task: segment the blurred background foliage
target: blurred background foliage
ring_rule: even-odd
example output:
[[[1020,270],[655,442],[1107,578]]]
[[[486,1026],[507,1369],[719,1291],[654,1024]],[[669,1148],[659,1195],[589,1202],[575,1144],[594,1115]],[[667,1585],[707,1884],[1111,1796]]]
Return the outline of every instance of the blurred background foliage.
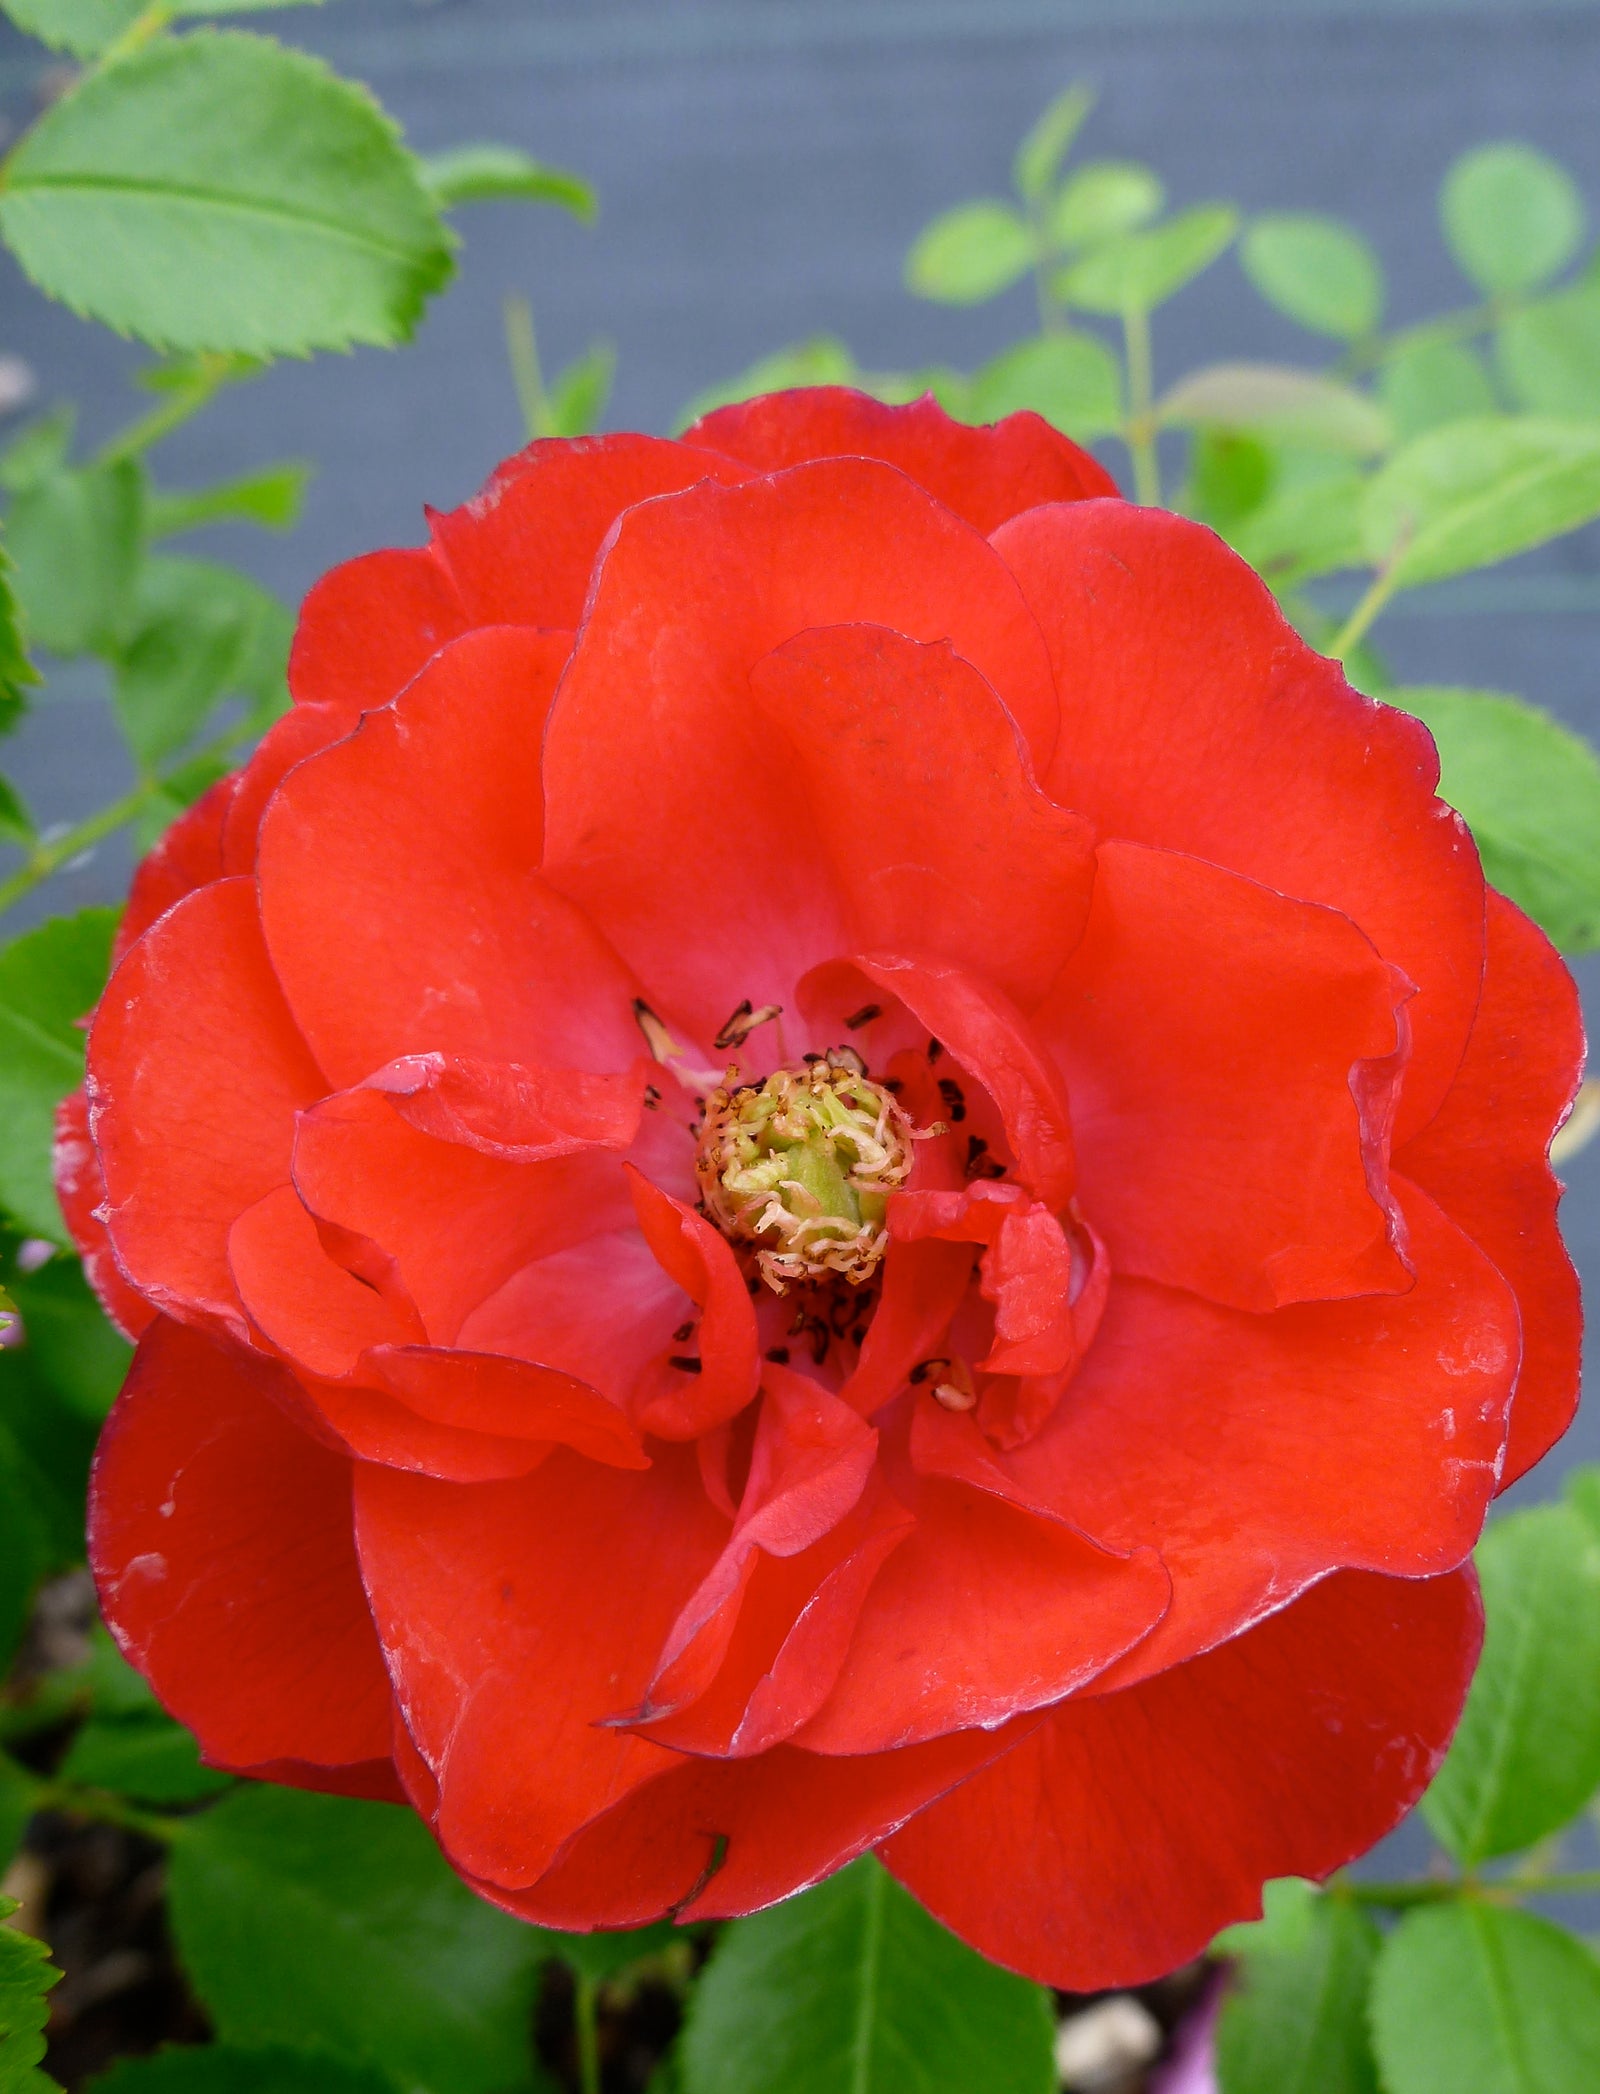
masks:
[[[870,1859],[776,1911],[724,1928],[573,1939],[518,1925],[466,1894],[406,1813],[235,1782],[209,1769],[97,1625],[82,1563],[86,1463],[128,1360],[71,1256],[48,1176],[53,1106],[82,1077],[82,1017],[101,991],[113,929],[106,844],[141,849],[247,750],[284,704],[290,606],[222,549],[296,528],[311,479],[306,459],[253,451],[210,479],[168,464],[287,358],[406,343],[458,264],[458,210],[530,202],[583,227],[597,206],[585,180],[511,145],[475,140],[419,155],[364,88],[245,21],[262,0],[0,0],[15,27],[43,41],[27,121],[0,168],[0,239],[40,292],[145,349],[135,408],[106,428],[104,392],[76,407],[15,357],[1,358],[0,735],[47,723],[75,674],[101,678],[118,790],[97,799],[105,747],[70,747],[71,813],[36,821],[21,764],[0,795],[0,1320],[0,1837],[0,2094],[52,2084],[171,2094],[500,2094],[556,2086],[679,2094],[961,2094],[1074,2086],[1110,2094],[1209,2069],[1228,2094],[1585,2094],[1600,2082],[1600,1961],[1569,1919],[1600,1886],[1600,1471],[1573,1469],[1564,1500],[1503,1515],[1480,1550],[1490,1636],[1464,1724],[1409,1845],[1431,1858],[1403,1880],[1273,1885],[1262,1922],[1229,1931],[1212,1960],[1133,1995],[1069,2002],[984,1963],[937,1927]],[[1069,85],[1015,151],[1008,189],[943,208],[905,255],[906,289],[989,327],[973,363],[886,370],[833,333],[781,346],[682,409],[796,383],[846,382],[895,400],[928,391],[974,422],[1029,408],[1108,457],[1129,492],[1207,521],[1262,572],[1297,625],[1369,691],[1425,719],[1493,877],[1573,956],[1600,948],[1600,771],[1589,745],[1526,692],[1416,682],[1377,621],[1412,597],[1573,539],[1600,514],[1600,279],[1583,185],[1551,155],[1515,138],[1474,147],[1440,169],[1435,238],[1458,278],[1449,304],[1420,316],[1393,256],[1323,210],[1245,210],[1228,198],[1171,203],[1161,169],[1096,147],[1093,93]],[[547,375],[523,290],[503,301],[502,437],[581,434],[603,418],[618,359],[599,338]],[[1225,272],[1234,354],[1191,365],[1171,302]],[[373,459],[416,499],[432,488],[413,460]],[[792,9],[750,8],[776,51]],[[1563,1139],[1573,1152],[1596,1117],[1587,1097]],[[595,34],[559,6],[536,26]]]

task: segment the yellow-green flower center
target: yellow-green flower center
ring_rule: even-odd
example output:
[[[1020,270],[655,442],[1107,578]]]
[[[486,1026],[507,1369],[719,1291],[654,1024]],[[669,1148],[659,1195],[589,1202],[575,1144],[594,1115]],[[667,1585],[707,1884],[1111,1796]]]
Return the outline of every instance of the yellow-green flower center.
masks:
[[[891,1092],[867,1078],[852,1050],[840,1049],[797,1068],[779,1069],[758,1086],[719,1087],[708,1096],[696,1167],[706,1213],[733,1242],[752,1246],[761,1277],[779,1294],[796,1282],[835,1274],[858,1285],[870,1277],[884,1254],[887,1199],[911,1174],[913,1129]]]

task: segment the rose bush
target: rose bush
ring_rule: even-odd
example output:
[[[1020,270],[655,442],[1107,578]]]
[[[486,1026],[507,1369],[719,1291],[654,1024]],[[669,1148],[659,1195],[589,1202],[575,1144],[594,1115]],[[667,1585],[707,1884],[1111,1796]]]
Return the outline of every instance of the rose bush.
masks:
[[[291,663],[295,708],[144,864],[90,1039],[88,1092],[63,1110],[58,1183],[89,1271],[140,1350],[97,1457],[90,1552],[117,1639],[218,1766],[415,1806],[463,1877],[509,1910],[567,1929],[749,1912],[873,1847],[925,1905],[989,1956],[1079,1989],[1161,1972],[1258,1907],[1264,1877],[1328,1872],[1384,1833],[1426,1786],[1453,1728],[1479,1644],[1470,1552],[1493,1494],[1548,1448],[1574,1407],[1579,1314],[1545,1150],[1574,1090],[1582,1046],[1572,983],[1540,933],[1485,882],[1419,723],[1361,696],[1296,637],[1257,578],[1203,527],[1122,502],[1096,463],[1031,415],[982,429],[824,389],[717,411],[675,443],[632,436],[534,444],[413,549],[341,567],[308,598]]]

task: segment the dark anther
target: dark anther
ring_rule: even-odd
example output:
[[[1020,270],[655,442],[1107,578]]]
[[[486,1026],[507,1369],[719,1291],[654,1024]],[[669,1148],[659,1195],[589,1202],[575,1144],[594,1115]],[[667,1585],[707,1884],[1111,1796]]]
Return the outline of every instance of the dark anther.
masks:
[[[959,1085],[950,1078],[939,1080],[938,1087],[942,1099],[952,1121],[958,1123],[965,1118],[966,1110],[964,1095]]]
[[[650,1006],[641,999],[635,998],[632,1003],[633,1012],[651,1055],[656,1061],[665,1061],[670,1054],[677,1051],[663,1022]]]
[[[981,1137],[973,1135],[968,1138],[965,1166],[965,1174],[969,1178],[977,1174],[982,1167],[989,1144]]]
[[[671,1335],[673,1342],[681,1343],[687,1341],[693,1334],[695,1326],[693,1319],[688,1319],[676,1328]]]
[[[789,1361],[789,1349],[785,1346],[776,1346],[766,1350],[765,1357],[769,1362],[786,1365]]]
[[[791,1328],[791,1335],[808,1338],[814,1362],[819,1365],[825,1361],[831,1340],[832,1334],[826,1322],[802,1310],[798,1312]]]
[[[752,1298],[759,1298],[762,1290],[760,1281],[755,1276],[749,1276],[746,1281],[747,1290]]]
[[[856,1326],[850,1333],[851,1342],[859,1349],[864,1343],[867,1333],[867,1326],[863,1323]]]
[[[904,1084],[900,1079],[890,1078],[884,1078],[881,1087],[892,1095],[898,1096],[903,1092]]]
[[[940,1039],[930,1037],[927,1053],[927,1057],[930,1063],[935,1061],[945,1052]]]
[[[644,1108],[648,1110],[657,1110],[661,1101],[661,1092],[651,1083],[645,1087],[643,1102]]]
[[[932,1376],[943,1373],[949,1370],[951,1363],[948,1358],[931,1358],[920,1362],[912,1368],[908,1378],[912,1386],[919,1386]]]
[[[702,1361],[698,1356],[676,1355],[668,1357],[668,1365],[672,1368],[685,1373],[698,1375],[702,1370]]]
[[[867,1003],[844,1020],[846,1029],[854,1031],[873,1021],[881,1015],[881,1007],[875,1003]]]
[[[751,1032],[781,1016],[782,1005],[768,1004],[755,1011],[749,998],[745,998],[736,1008],[715,1037],[714,1046],[719,1052],[741,1045]]]

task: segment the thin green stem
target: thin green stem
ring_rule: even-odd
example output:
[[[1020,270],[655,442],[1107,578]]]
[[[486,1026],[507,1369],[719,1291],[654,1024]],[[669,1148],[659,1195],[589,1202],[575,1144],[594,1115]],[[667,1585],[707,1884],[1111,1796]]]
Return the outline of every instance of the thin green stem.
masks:
[[[1521,301],[1502,297],[1444,314],[1388,335],[1375,335],[1351,346],[1333,367],[1337,376],[1351,376],[1379,367],[1412,349],[1470,341],[1496,327]]]
[[[508,294],[503,303],[504,331],[507,355],[527,435],[532,440],[556,434],[554,415],[542,373],[531,307],[525,298]]]
[[[121,35],[106,48],[99,58],[98,65],[104,67],[139,50],[167,27],[175,16],[170,0],[153,0],[153,4],[145,8]]]
[[[4,913],[76,856],[133,822],[162,791],[176,771],[206,759],[226,756],[250,731],[243,724],[214,739],[172,771],[148,776],[122,797],[79,822],[51,841],[39,843],[22,866],[0,885],[0,915]]]
[[[575,1974],[574,2011],[580,2094],[601,2094],[601,2080],[597,2018],[598,1984],[592,1976],[581,1971]]]
[[[1132,458],[1136,501],[1145,506],[1159,506],[1162,498],[1155,422],[1153,412],[1153,364],[1149,313],[1141,307],[1129,307],[1122,315],[1126,355],[1129,412],[1124,434]]]
[[[1336,660],[1344,662],[1369,631],[1397,589],[1402,542],[1375,574],[1371,583],[1337,634],[1327,652]]]
[[[1360,1904],[1387,1910],[1404,1910],[1463,1897],[1483,1899],[1498,1903],[1540,1896],[1588,1895],[1600,1894],[1600,1870],[1515,1876],[1488,1880],[1477,1878],[1428,1880],[1412,1883],[1373,1883],[1340,1879],[1338,1891]]]
[[[102,468],[143,454],[206,406],[237,371],[232,359],[219,356],[203,359],[195,382],[137,419],[111,438],[96,455],[94,463]]]
[[[79,1787],[69,1783],[47,1782],[39,1785],[33,1796],[34,1809],[39,1812],[52,1811],[65,1815],[111,1825],[163,1845],[169,1845],[183,1833],[181,1820],[141,1810],[109,1792]]]

